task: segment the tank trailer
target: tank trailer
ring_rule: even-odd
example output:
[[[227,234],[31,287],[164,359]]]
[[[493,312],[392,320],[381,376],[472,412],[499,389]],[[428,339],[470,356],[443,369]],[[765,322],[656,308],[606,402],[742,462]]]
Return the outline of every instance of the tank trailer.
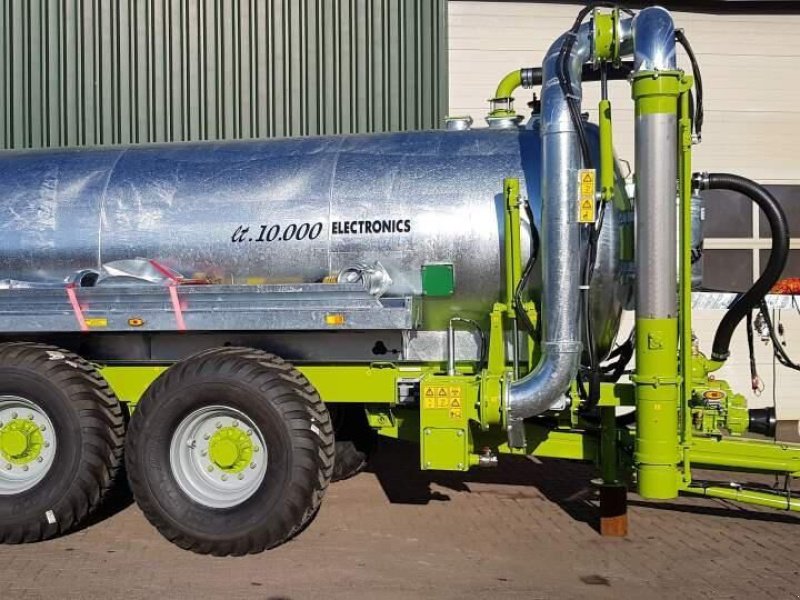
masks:
[[[692,148],[700,139],[703,117],[700,72],[688,41],[667,10],[651,6],[636,13],[607,5],[581,9],[573,27],[553,43],[540,67],[511,71],[494,94],[488,128],[471,128],[468,119],[452,118],[442,131],[1,153],[0,161],[0,542],[33,542],[63,533],[86,521],[118,479],[125,477],[143,514],[173,543],[201,554],[240,555],[275,547],[301,532],[315,517],[329,482],[361,470],[376,434],[418,442],[420,469],[458,471],[494,466],[503,454],[582,460],[598,465],[601,533],[626,535],[626,492],[661,501],[688,493],[798,512],[800,501],[787,489],[734,486],[697,479],[694,469],[770,473],[787,478],[800,474],[800,445],[776,441],[774,410],[747,408],[745,398],[713,375],[727,361],[732,333],[764,300],[786,265],[790,238],[782,208],[764,187],[736,175],[693,172]],[[733,189],[754,201],[769,221],[773,243],[762,277],[727,308],[708,354],[692,337],[693,260],[702,244],[697,195],[705,189]],[[628,80],[635,109],[635,193],[630,194],[614,156],[608,81]],[[519,88],[540,88],[540,102],[527,122],[513,110],[513,94]],[[582,114],[582,88],[600,85],[599,122],[591,124]],[[676,64],[676,45],[683,45],[693,62],[691,74]],[[619,335],[623,310],[636,311],[632,335]]]

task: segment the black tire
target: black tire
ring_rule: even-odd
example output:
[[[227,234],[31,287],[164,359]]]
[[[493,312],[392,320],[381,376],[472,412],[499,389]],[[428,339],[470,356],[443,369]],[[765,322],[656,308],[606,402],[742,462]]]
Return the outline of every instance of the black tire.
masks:
[[[132,416],[126,446],[126,464],[129,481],[135,500],[148,519],[168,539],[183,548],[199,553],[219,556],[257,553],[285,542],[302,529],[316,514],[332,473],[334,448],[333,429],[327,409],[308,380],[291,365],[274,355],[256,349],[231,347],[200,353],[172,366],[150,386]],[[193,500],[184,490],[175,475],[170,460],[170,444],[181,423],[197,410],[211,406],[222,406],[241,412],[249,418],[263,436],[268,458],[264,479],[250,497],[231,507],[215,508]]]
[[[34,542],[67,532],[80,524],[97,509],[114,482],[122,463],[125,425],[121,406],[107,383],[92,365],[71,352],[47,345],[21,342],[0,344],[0,396],[16,396],[35,403],[51,421],[56,439],[53,461],[42,480],[23,492],[0,495],[0,543]]]
[[[332,404],[328,406],[333,422],[335,438],[335,457],[332,481],[337,482],[351,478],[365,470],[377,443],[377,435],[368,424],[365,411],[363,405],[339,404]]]

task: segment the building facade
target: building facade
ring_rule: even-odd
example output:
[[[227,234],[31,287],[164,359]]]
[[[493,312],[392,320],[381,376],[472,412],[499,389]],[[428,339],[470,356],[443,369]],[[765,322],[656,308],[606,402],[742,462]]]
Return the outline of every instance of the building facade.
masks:
[[[55,147],[303,135],[431,128],[438,125],[447,108],[446,0],[4,0],[0,5],[0,138],[1,148]]]

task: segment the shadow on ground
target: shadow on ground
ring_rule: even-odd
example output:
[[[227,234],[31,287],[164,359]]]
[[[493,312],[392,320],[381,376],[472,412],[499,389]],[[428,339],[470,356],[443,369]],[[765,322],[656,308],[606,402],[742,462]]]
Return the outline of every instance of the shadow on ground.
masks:
[[[501,456],[497,468],[476,469],[466,472],[420,471],[418,446],[401,440],[381,439],[378,449],[371,461],[367,471],[374,473],[389,501],[393,503],[423,505],[432,502],[446,502],[450,500],[450,494],[432,489],[432,485],[456,492],[474,493],[469,484],[510,485],[508,492],[501,489],[482,490],[480,494],[492,494],[500,498],[524,498],[530,496],[510,488],[512,486],[524,486],[534,488],[548,500],[556,504],[574,519],[596,529],[600,528],[597,511],[596,492],[590,482],[597,474],[591,465],[565,460],[548,459],[535,462],[527,457],[517,456]]]
[[[535,461],[522,456],[501,456],[498,467],[493,469],[474,469],[466,473],[419,470],[419,449],[415,444],[397,440],[381,439],[378,449],[371,461],[368,470],[374,473],[389,501],[393,503],[423,505],[432,502],[446,502],[450,500],[450,494],[432,489],[432,485],[456,492],[475,493],[469,484],[487,484],[531,487],[574,519],[599,531],[598,493],[591,481],[599,475],[592,465],[565,460],[545,459]],[[629,506],[686,513],[744,519],[756,521],[800,524],[800,515],[773,510],[752,509],[745,505],[719,500],[688,497],[666,502],[650,501],[631,495],[628,501]],[[751,474],[730,474],[730,479],[748,485],[763,487],[772,483],[771,477]],[[502,498],[522,498],[531,496],[511,489],[507,492],[495,489],[479,493],[490,493]],[[796,495],[800,496],[800,489],[795,489]]]

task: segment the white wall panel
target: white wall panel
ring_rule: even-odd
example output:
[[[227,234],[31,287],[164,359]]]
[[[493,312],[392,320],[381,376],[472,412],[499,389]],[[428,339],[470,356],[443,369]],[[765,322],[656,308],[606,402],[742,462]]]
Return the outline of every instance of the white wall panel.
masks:
[[[800,59],[800,15],[719,15],[675,12],[675,23],[685,30],[698,56],[704,79],[706,113],[703,143],[696,148],[695,165],[698,170],[737,172],[766,183],[800,184],[800,79],[794,74]],[[540,65],[545,51],[558,35],[570,26],[578,10],[578,5],[515,2],[450,1],[449,5],[450,61],[450,114],[471,114],[478,122],[486,116],[488,100],[502,76],[515,68]],[[632,104],[627,82],[614,82],[611,94],[615,122],[615,145],[620,156],[631,160],[633,155]],[[588,84],[584,105],[591,110],[598,101],[598,84]],[[523,110],[531,92],[521,90],[518,95],[517,109]],[[681,54],[681,63],[688,70],[688,62]]]

